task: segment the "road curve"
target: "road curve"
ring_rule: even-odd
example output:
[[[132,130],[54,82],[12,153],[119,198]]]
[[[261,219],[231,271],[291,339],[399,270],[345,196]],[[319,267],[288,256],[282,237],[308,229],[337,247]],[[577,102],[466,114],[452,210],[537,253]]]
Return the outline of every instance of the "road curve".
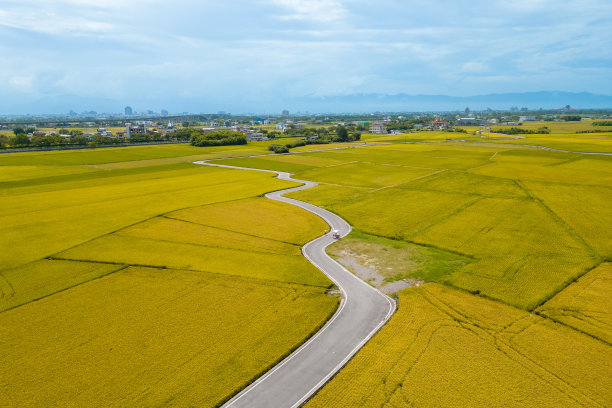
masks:
[[[298,407],[311,397],[345,365],[358,350],[387,322],[396,309],[396,303],[390,298],[361,280],[332,259],[325,253],[325,248],[334,241],[332,234],[328,233],[302,246],[302,253],[309,261],[329,277],[339,288],[343,295],[337,311],[321,329],[300,347],[265,374],[224,404],[223,408],[287,408]],[[254,170],[276,173],[279,179],[303,183],[303,185],[266,194],[267,198],[295,205],[319,216],[343,237],[351,231],[351,226],[343,219],[328,211],[308,203],[284,197],[282,194],[314,187],[317,183],[290,178],[290,173],[214,164],[196,160],[196,164],[245,170]]]

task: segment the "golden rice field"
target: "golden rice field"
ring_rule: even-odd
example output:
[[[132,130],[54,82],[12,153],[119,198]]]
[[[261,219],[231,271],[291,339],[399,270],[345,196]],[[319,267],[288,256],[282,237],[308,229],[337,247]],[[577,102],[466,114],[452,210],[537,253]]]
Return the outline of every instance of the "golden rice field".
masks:
[[[608,345],[612,344],[612,296],[612,263],[604,263],[580,278],[536,310],[540,314],[607,342]]]
[[[307,406],[369,407],[374,406],[609,406],[612,388],[609,309],[612,206],[612,157],[555,152],[517,146],[522,140],[393,144],[320,151],[318,146],[296,149],[300,154],[268,155],[264,145],[194,150],[188,146],[162,146],[134,149],[17,154],[0,163],[0,243],[11,250],[0,253],[0,326],[7,329],[0,332],[0,365],[15,369],[0,378],[0,404],[12,406],[88,406],[96,397],[105,406],[213,406],[222,402],[305,339],[334,311],[338,300],[325,294],[331,282],[300,256],[300,246],[328,228],[320,219],[293,207],[258,197],[266,192],[295,185],[275,179],[271,173],[192,166],[189,161],[208,157],[224,164],[286,171],[321,184],[290,196],[333,210],[349,221],[371,254],[382,258],[394,247],[395,268],[418,265],[408,276],[438,282],[400,291],[398,313]],[[575,134],[576,128],[558,126],[547,137],[557,144],[604,152],[610,147],[608,134]]]
[[[16,268],[2,270],[0,274],[0,312],[34,301],[117,271],[125,267],[122,265],[118,265],[43,259],[26,264]]]
[[[330,228],[317,217],[298,208],[259,197],[265,193],[294,185],[267,173],[214,168],[186,163],[196,158],[221,157],[244,154],[245,150],[197,149],[186,146],[164,146],[3,155],[0,165],[0,243],[5,250],[0,255],[0,362],[0,406],[38,407],[43,406],[214,406],[223,402],[300,344],[322,325],[335,310],[339,299],[326,294],[331,282],[300,255],[300,246]],[[266,150],[256,145],[247,147],[262,154]]]
[[[309,408],[322,407],[464,407],[468,406],[543,407],[608,406],[612,398],[612,377],[610,373],[610,346],[567,327],[559,325],[541,317],[492,301],[436,284],[428,284],[400,291],[399,308],[388,324],[305,406]]]
[[[593,126],[591,120],[576,122],[541,122],[525,123],[519,127],[530,130],[536,130],[544,126],[550,129],[550,134],[534,134],[520,135],[525,137],[523,138],[505,141],[505,143],[514,144],[542,146],[561,150],[583,152],[612,152],[612,130],[605,126]],[[483,135],[493,138],[500,138],[499,134],[483,132]],[[600,133],[590,133],[583,131],[594,130],[605,131]],[[493,126],[494,129],[503,129],[511,126]],[[486,142],[487,138],[482,140]],[[498,142],[494,140],[491,142]]]
[[[186,406],[213,407],[224,401],[297,346],[326,321],[336,307],[336,299],[325,295],[325,288],[232,277],[201,272],[130,267],[123,270],[0,314],[0,366],[0,405],[15,407],[67,407]]]
[[[102,173],[98,179],[88,180],[49,182],[42,189],[35,185],[5,189],[0,194],[0,204],[4,210],[0,218],[0,245],[4,248],[12,247],[12,251],[3,251],[0,255],[0,264],[5,268],[11,268],[40,259],[124,227],[160,214],[186,207],[250,197],[294,184],[273,179],[269,174],[257,172],[243,172],[210,168],[194,165],[179,165],[177,170],[164,169],[145,172],[146,168],[138,169],[134,177],[119,174],[115,177]]]
[[[610,259],[612,208],[612,158],[521,148],[499,142],[495,144],[385,145],[341,151],[312,153],[308,156],[342,159],[353,168],[351,176],[338,173],[344,166],[316,169],[296,172],[296,177],[334,177],[334,184],[322,184],[310,190],[295,192],[290,196],[325,207],[345,217],[359,233],[371,234],[373,240],[393,239],[382,255],[367,249],[367,256],[381,257],[367,262],[392,268],[394,273],[405,267],[405,276],[418,277],[411,265],[397,265],[401,259],[394,248],[406,241],[471,257],[474,261],[447,273],[426,276],[439,283],[401,290],[398,312],[349,364],[305,406],[310,407],[487,406],[546,407],[583,406],[604,407],[612,400],[610,302],[612,292],[609,263],[600,263]],[[406,178],[414,167],[437,170],[425,176],[383,189],[371,184],[370,163],[406,166]],[[358,186],[354,180],[360,177],[360,164],[366,169]],[[393,252],[394,261],[384,258]]]
[[[133,265],[209,272],[326,287],[332,283],[301,255],[300,246],[322,234],[328,226],[318,217],[290,205],[261,198],[246,199],[195,207],[166,214],[84,243],[53,255],[53,259]],[[292,225],[287,226],[288,219]]]
[[[292,193],[292,197],[324,206],[347,219],[356,229],[366,233],[452,251],[460,255],[474,257],[476,261],[437,281],[479,294],[528,310],[534,309],[577,278],[610,256],[611,240],[608,229],[600,227],[612,222],[612,210],[609,205],[612,189],[612,158],[605,156],[592,156],[508,147],[494,149],[468,144],[430,145],[383,145],[342,150],[299,154],[316,157],[345,158],[347,164],[297,172],[295,176],[327,183],[308,190]],[[375,182],[386,176],[384,166],[394,167],[394,176],[405,181],[381,187]],[[431,169],[431,173],[411,179],[416,169]],[[285,162],[295,155],[285,156]]]

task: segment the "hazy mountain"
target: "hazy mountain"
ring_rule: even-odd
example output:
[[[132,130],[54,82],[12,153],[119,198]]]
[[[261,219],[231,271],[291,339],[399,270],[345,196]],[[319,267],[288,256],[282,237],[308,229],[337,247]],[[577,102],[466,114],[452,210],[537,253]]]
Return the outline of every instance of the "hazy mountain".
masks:
[[[579,93],[559,92],[529,92],[525,93],[492,94],[463,97],[458,97],[442,95],[416,95],[398,94],[394,95],[364,94],[318,98],[302,98],[293,102],[296,108],[313,112],[327,111],[332,112],[362,112],[385,111],[395,112],[406,111],[463,111],[467,106],[472,110],[484,110],[488,108],[496,110],[508,110],[512,107],[525,107],[531,110],[542,109],[556,109],[568,105],[580,109],[599,109],[612,108],[612,96],[594,94],[586,92]]]

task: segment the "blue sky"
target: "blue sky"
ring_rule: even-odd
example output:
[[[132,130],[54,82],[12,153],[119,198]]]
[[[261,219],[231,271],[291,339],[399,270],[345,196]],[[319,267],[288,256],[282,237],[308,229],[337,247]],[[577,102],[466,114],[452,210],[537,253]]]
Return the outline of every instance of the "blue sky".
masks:
[[[0,0],[0,109],[6,112],[42,100],[63,112],[66,99],[80,100],[83,109],[118,110],[128,104],[139,110],[164,108],[175,112],[184,111],[275,108],[285,101],[301,97],[343,95],[358,93],[474,95],[492,93],[564,90],[612,95],[612,1],[604,0],[421,1],[401,0],[235,0],[229,1],[151,0]]]

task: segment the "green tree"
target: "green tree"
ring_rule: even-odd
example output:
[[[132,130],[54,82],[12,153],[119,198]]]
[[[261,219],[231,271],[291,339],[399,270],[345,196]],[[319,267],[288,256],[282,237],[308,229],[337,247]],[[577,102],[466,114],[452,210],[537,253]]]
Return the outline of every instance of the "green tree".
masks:
[[[30,144],[30,140],[25,133],[19,133],[15,135],[14,144],[16,146],[26,146]]]
[[[345,142],[349,141],[349,138],[347,129],[343,126],[338,126],[337,130],[336,128],[336,132],[337,140],[340,142]]]
[[[17,127],[13,129],[13,131],[16,136],[20,134],[24,134],[26,133],[24,129],[21,127]]]

